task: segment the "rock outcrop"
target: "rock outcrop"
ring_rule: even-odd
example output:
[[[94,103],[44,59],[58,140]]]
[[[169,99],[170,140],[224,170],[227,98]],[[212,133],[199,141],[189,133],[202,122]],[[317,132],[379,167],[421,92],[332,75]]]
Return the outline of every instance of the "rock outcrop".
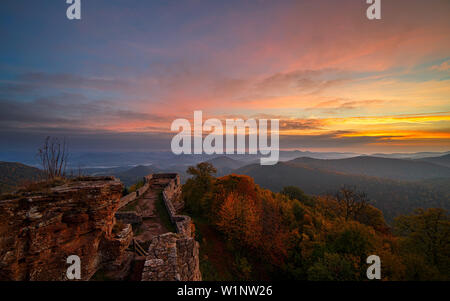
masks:
[[[81,280],[88,280],[100,268],[105,265],[113,265],[120,266],[125,256],[125,250],[129,245],[133,235],[130,225],[115,225],[114,215],[118,208],[123,187],[121,182],[109,177],[102,178],[90,178],[77,181],[71,181],[62,186],[51,188],[44,192],[39,192],[24,194],[14,199],[0,201],[0,280],[66,280],[66,271],[69,265],[66,261],[68,256],[73,255],[79,256],[81,260]]]

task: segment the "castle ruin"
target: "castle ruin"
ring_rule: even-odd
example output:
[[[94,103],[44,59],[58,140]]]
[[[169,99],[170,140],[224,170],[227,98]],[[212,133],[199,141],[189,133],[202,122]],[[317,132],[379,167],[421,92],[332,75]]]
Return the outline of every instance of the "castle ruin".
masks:
[[[15,280],[60,281],[67,280],[66,271],[68,267],[66,260],[70,255],[78,255],[81,260],[81,280],[197,281],[201,279],[199,264],[199,244],[195,241],[192,220],[187,216],[177,214],[184,207],[180,199],[181,187],[179,174],[154,174],[146,177],[144,186],[137,191],[121,198],[123,183],[112,177],[87,177],[42,191],[15,195],[9,199],[0,200],[0,280]],[[169,220],[164,222],[161,218],[161,202]]]

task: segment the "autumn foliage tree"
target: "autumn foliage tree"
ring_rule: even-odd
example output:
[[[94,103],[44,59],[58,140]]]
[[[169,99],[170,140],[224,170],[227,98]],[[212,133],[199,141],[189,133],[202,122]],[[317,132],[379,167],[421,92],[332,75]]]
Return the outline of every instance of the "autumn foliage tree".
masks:
[[[187,171],[192,177],[188,179],[186,183],[183,187],[183,195],[184,201],[186,205],[186,209],[191,213],[197,215],[201,215],[204,213],[209,211],[209,207],[210,203],[209,200],[211,196],[211,192],[215,178],[212,176],[218,171],[209,163],[204,162],[199,164],[195,167],[189,167]]]
[[[426,210],[421,208],[416,210],[412,215],[400,216],[395,220],[395,233],[401,237],[401,247],[404,253],[408,254],[410,260],[415,260],[417,265],[425,265],[428,267],[424,267],[435,280],[449,280],[450,266],[450,216],[444,209],[436,208],[431,208]],[[436,267],[436,271],[431,271],[429,267]],[[416,280],[421,280],[420,275],[416,275]]]
[[[234,191],[226,195],[224,200],[220,206],[215,224],[220,231],[222,231],[228,239],[235,240],[239,243],[244,245],[257,247],[261,237],[262,231],[260,221],[260,210],[254,202],[246,199]]]
[[[308,280],[366,280],[367,257],[372,254],[379,255],[383,264],[383,280],[416,280],[449,279],[449,217],[442,209],[418,210],[415,215],[398,217],[395,228],[397,236],[393,235],[380,210],[370,204],[367,195],[352,188],[344,187],[333,196],[308,196],[296,187],[289,187],[278,193],[264,189],[255,184],[253,179],[247,176],[231,174],[217,179],[212,174],[216,171],[209,163],[202,163],[187,170],[192,176],[183,187],[183,197],[188,210],[195,213],[193,218],[200,218],[220,233],[235,259],[229,266],[236,266],[244,279],[259,279],[260,274],[249,275],[253,271],[264,271],[274,279]]]

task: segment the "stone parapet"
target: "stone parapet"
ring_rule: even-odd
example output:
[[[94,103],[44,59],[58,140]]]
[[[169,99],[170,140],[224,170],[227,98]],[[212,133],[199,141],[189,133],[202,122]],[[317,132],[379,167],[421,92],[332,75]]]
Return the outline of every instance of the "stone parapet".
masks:
[[[149,254],[146,259],[142,276],[142,281],[201,281],[201,274],[199,266],[199,244],[195,240],[193,236],[193,225],[190,216],[178,215],[173,204],[174,200],[180,196],[181,192],[181,188],[180,179],[178,174],[154,174],[153,179],[169,178],[170,180],[162,190],[163,201],[171,221],[175,226],[177,233],[168,233],[154,237],[148,249]]]

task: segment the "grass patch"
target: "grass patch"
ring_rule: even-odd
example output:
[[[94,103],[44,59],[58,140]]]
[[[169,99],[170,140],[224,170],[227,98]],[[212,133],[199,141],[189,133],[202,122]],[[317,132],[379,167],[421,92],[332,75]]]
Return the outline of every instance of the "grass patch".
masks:
[[[171,222],[170,217],[164,204],[163,199],[162,190],[158,195],[158,199],[155,203],[156,212],[160,219],[163,225],[168,231],[176,233],[176,229],[174,224]]]

